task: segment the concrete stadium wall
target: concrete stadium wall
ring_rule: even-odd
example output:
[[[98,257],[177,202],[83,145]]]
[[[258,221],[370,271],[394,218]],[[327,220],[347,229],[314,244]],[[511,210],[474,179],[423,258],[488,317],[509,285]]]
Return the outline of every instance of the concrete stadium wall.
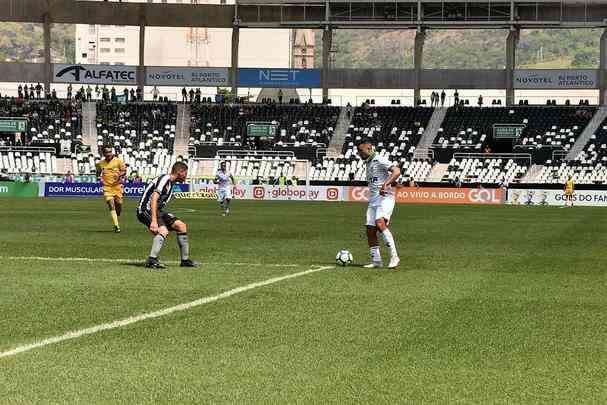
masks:
[[[44,64],[38,63],[20,63],[0,62],[0,81],[21,83],[26,82],[30,83],[33,82],[44,82]]]

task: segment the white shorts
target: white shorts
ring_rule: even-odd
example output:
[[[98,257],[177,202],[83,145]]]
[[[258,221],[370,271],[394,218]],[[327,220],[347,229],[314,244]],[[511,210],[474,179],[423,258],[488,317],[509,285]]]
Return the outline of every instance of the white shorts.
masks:
[[[389,222],[394,209],[395,203],[395,199],[392,197],[383,197],[376,202],[370,203],[367,210],[366,217],[366,225],[371,226],[376,226],[376,220],[383,218],[388,222]]]
[[[231,199],[233,198],[232,193],[232,189],[230,188],[220,188],[217,190],[218,200],[219,202],[223,201],[227,199]]]

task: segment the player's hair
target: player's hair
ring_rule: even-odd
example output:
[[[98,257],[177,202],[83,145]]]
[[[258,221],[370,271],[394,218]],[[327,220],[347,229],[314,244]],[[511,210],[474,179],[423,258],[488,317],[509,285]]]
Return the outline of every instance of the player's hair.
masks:
[[[113,151],[113,147],[110,145],[103,145],[101,149],[103,151],[107,150],[108,148],[111,151]]]
[[[188,167],[185,163],[181,162],[177,162],[172,166],[171,173],[173,174],[177,173],[179,171],[188,169]]]
[[[365,144],[373,145],[373,142],[368,138],[364,138],[358,142],[356,146],[362,145]]]

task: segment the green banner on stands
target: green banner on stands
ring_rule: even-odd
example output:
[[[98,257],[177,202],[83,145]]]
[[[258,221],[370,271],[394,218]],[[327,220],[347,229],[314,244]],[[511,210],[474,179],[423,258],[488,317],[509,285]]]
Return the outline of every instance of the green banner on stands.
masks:
[[[0,182],[0,198],[13,197],[21,198],[26,197],[38,197],[39,193],[39,187],[38,183],[7,182]]]

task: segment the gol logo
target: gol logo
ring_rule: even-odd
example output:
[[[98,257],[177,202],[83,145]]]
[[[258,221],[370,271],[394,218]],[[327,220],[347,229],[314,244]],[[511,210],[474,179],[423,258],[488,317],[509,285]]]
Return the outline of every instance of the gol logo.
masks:
[[[332,188],[327,188],[326,193],[327,200],[337,200],[339,197],[339,191],[337,188],[331,187]]]
[[[256,199],[263,199],[265,196],[265,191],[264,187],[255,186],[257,187],[253,187],[253,197]]]
[[[469,199],[472,203],[485,204],[499,204],[500,200],[499,191],[495,189],[474,189],[469,191]]]
[[[350,190],[350,197],[352,201],[368,201],[368,188],[364,187],[352,187]]]

